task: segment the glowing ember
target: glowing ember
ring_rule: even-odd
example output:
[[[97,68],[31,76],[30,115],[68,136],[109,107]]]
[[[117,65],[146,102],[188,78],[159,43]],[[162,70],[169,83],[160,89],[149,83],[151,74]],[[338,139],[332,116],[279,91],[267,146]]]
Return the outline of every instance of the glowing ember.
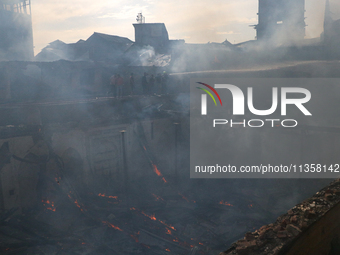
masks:
[[[186,197],[179,192],[178,193],[182,198],[188,202],[190,202]]]
[[[158,169],[156,165],[152,163],[153,168],[155,173],[159,176],[162,177],[163,182],[166,183],[168,182],[166,180]]]
[[[166,224],[166,223],[160,220],[158,220],[158,221],[167,227],[171,229],[176,231],[176,229],[172,226],[170,224]]]
[[[161,177],[162,175],[155,164],[152,164],[154,169],[154,171],[157,175]]]
[[[42,203],[44,203],[44,207],[45,206],[47,210],[50,210],[54,212],[56,211],[56,209],[54,205],[54,202],[52,202],[48,200],[42,200]],[[49,207],[46,207],[47,206]]]
[[[175,242],[179,242],[177,237],[174,239],[172,240]]]
[[[203,246],[203,243],[199,242],[199,244]]]
[[[154,194],[151,194],[155,197],[156,201],[164,201],[164,199],[159,196],[158,196]]]
[[[101,222],[108,226],[114,229],[121,231],[124,231],[122,230],[118,227],[114,225],[109,222],[105,221],[103,221]]]
[[[151,219],[151,220],[155,220],[153,221],[157,220],[155,216],[153,215],[149,216],[151,215],[148,215],[142,211],[141,213],[145,216]]]
[[[73,200],[74,200],[74,202],[79,209],[83,212],[84,211],[79,203],[78,203],[77,199],[72,199],[71,195],[68,194],[68,197]]]
[[[167,248],[166,251],[169,252],[170,252],[170,249]]]
[[[76,202],[74,202],[78,208],[82,211],[83,211],[83,210],[77,200],[74,201]]]
[[[248,205],[249,208],[252,208],[253,206],[253,204]]]
[[[137,242],[138,244],[139,241],[137,237],[131,234],[130,236],[136,241],[134,242]]]
[[[149,215],[142,211],[140,213],[152,220],[156,221],[157,220],[162,224],[164,225],[168,228],[176,231],[176,229],[172,226],[169,224],[167,224],[161,220],[157,219],[153,213],[153,215]],[[138,211],[140,210],[135,209],[137,208],[131,207],[130,210]]]
[[[170,229],[166,228],[166,234],[167,234],[171,235],[172,233]]]
[[[109,198],[116,199],[118,199],[118,196],[107,196],[104,194],[99,193],[98,196]]]
[[[223,200],[219,202],[219,204],[229,206],[233,206],[233,205],[227,202],[224,202]]]

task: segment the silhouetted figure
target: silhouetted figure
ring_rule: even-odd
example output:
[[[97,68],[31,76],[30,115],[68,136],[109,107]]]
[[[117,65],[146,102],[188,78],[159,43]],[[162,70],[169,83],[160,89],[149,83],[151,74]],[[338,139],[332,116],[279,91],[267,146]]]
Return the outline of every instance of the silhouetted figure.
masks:
[[[110,85],[109,89],[107,93],[108,95],[115,96],[116,92],[116,81],[117,75],[115,74],[114,76],[113,74],[110,78]]]
[[[129,79],[129,84],[130,94],[132,95],[134,94],[135,82],[134,74],[132,72]]]
[[[115,96],[120,97],[122,97],[124,82],[123,76],[122,78],[118,73],[116,80],[117,95]]]
[[[155,83],[155,79],[154,75],[151,75],[150,79],[149,77],[149,81],[148,94],[152,94],[153,89],[154,91]]]
[[[148,87],[147,74],[145,71],[144,74],[142,78],[142,82],[141,80],[143,92],[144,95],[147,94]]]
[[[162,92],[161,85],[162,87],[162,75],[159,73],[158,73],[155,78],[156,82],[155,81],[156,88],[156,92],[157,94],[161,94]]]
[[[162,86],[161,84],[162,90],[162,94],[167,94],[167,86],[169,77],[167,73],[166,72],[165,70],[162,75]]]

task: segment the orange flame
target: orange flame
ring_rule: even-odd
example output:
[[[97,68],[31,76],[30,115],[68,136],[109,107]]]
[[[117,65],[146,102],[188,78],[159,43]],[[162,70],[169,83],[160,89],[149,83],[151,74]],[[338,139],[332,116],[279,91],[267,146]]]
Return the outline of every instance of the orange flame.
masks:
[[[155,173],[160,177],[162,177],[163,182],[166,183],[167,183],[166,179],[164,178],[162,174],[158,169],[156,165],[152,163],[153,168]]]
[[[167,227],[171,229],[176,231],[176,229],[172,226],[170,224],[166,224],[166,223],[160,220],[158,220],[158,221]]]
[[[233,206],[233,205],[227,202],[224,202],[223,200],[219,202],[219,204],[229,206]]]
[[[99,193],[98,196],[109,198],[118,199],[118,196],[107,196],[104,194]]]
[[[73,200],[74,200],[74,202],[78,208],[82,211],[84,211],[81,206],[78,202],[77,199],[72,199],[72,198],[68,193],[68,197]]]
[[[114,225],[109,222],[105,221],[103,221],[101,222],[108,226],[117,230],[122,231],[124,231],[118,227]]]
[[[170,249],[167,248],[166,251],[169,252],[170,252]]]
[[[141,213],[145,216],[151,219],[151,220],[155,220],[153,221],[157,220],[155,216],[154,215],[154,214],[150,216],[150,215],[147,214],[142,211]]]
[[[156,221],[157,220],[162,224],[166,226],[166,227],[176,231],[176,229],[172,226],[169,224],[167,224],[161,220],[157,219],[153,213],[153,215],[149,215],[142,211],[140,213],[152,220]],[[140,210],[135,209],[137,208],[131,207],[130,210],[138,211]]]
[[[166,230],[166,234],[171,235],[172,233],[170,229],[166,228],[167,232]]]
[[[152,164],[154,169],[154,171],[158,176],[162,177],[163,176],[159,170],[158,169],[156,165],[154,164]]]
[[[48,200],[42,200],[42,204],[43,202],[45,207],[46,205],[46,204],[50,206],[45,208],[48,210],[50,210],[54,212],[56,211],[56,209],[54,205],[54,202],[52,202]]]

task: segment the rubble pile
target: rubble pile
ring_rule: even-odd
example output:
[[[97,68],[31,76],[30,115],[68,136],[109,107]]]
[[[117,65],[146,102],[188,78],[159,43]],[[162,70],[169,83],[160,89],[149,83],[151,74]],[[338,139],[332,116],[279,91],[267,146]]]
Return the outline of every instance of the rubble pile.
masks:
[[[273,255],[283,254],[282,252],[287,250],[294,241],[301,236],[301,234],[321,218],[340,202],[340,179],[338,179],[325,188],[318,192],[312,197],[297,205],[291,209],[285,214],[277,218],[275,222],[271,224],[263,226],[259,229],[253,232],[247,232],[244,237],[244,238],[232,244],[231,248],[224,252],[221,252],[220,255],[266,255],[264,254]]]

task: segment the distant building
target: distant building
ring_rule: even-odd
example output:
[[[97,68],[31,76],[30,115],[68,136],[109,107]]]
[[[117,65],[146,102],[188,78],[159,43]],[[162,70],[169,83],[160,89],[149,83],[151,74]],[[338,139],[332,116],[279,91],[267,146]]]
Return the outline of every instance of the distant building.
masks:
[[[33,43],[32,26],[31,13],[30,0],[0,0],[0,60],[32,60],[34,55],[33,50]]]
[[[67,44],[59,40],[52,42],[39,53],[35,58],[36,61],[54,61],[62,59],[66,60],[75,61],[101,61],[119,63],[123,54],[133,43],[132,41],[127,38],[118,36],[105,34],[94,32],[86,41],[80,40],[76,43]]]
[[[325,12],[324,21],[324,28],[323,39],[325,43],[329,43],[331,41],[337,40],[337,42],[339,42],[340,34],[340,19],[336,20],[332,17],[332,10],[331,12],[332,7],[329,0],[326,0]]]
[[[136,24],[133,24],[133,25],[135,29],[135,43],[139,44],[140,45],[149,45],[157,49],[167,47],[169,42],[169,38],[167,30],[164,23],[140,23]]]
[[[255,27],[257,34],[257,40],[277,40],[280,44],[280,41],[299,41],[304,39],[305,33],[305,0],[259,0],[258,24]]]
[[[332,58],[336,58],[340,56],[340,19],[334,20],[332,16],[332,7],[329,0],[326,0],[325,12],[324,21],[324,31],[322,35],[322,38],[325,45],[328,53],[328,57]]]

